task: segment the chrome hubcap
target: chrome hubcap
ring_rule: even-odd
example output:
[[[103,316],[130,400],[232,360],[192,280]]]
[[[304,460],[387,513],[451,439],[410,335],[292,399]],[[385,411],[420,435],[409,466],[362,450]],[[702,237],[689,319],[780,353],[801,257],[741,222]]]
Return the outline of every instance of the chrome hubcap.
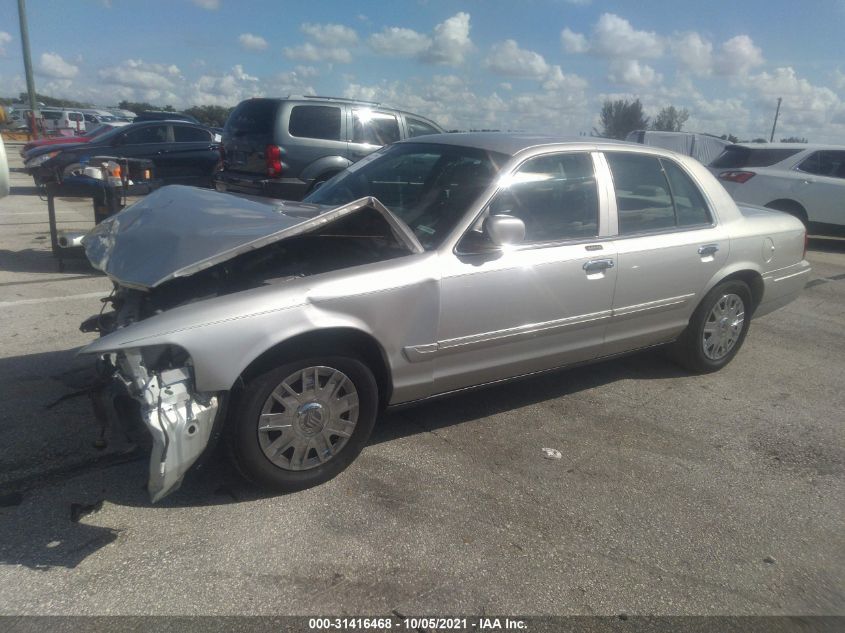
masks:
[[[303,369],[292,374],[279,383],[265,402],[257,424],[259,444],[266,457],[275,465],[286,470],[305,470],[317,467],[333,458],[345,445],[353,432],[358,420],[358,395],[353,383],[343,372],[329,367],[317,366]]]
[[[730,293],[724,295],[717,300],[704,323],[702,339],[703,351],[707,358],[717,361],[725,357],[735,346],[742,332],[744,324],[744,305],[742,300],[738,295]]]

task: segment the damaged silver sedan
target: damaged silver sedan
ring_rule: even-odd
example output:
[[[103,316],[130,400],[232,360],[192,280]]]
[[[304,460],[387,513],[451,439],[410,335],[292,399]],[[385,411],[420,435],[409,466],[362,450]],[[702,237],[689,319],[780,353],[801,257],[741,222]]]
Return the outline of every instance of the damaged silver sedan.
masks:
[[[669,343],[681,364],[696,372],[716,371],[735,357],[752,320],[797,298],[811,269],[803,257],[805,236],[801,222],[783,213],[736,205],[709,172],[695,161],[663,150],[618,143],[495,134],[452,134],[413,139],[380,150],[331,180],[299,204],[182,187],[166,187],[97,226],[84,240],[88,259],[114,281],[109,310],[84,322],[81,328],[103,335],[81,352],[99,356],[113,396],[130,400],[154,439],[148,488],[154,501],[175,490],[190,467],[221,437],[240,472],[257,484],[276,491],[294,491],[322,483],[340,473],[363,450],[380,410],[463,389]]]

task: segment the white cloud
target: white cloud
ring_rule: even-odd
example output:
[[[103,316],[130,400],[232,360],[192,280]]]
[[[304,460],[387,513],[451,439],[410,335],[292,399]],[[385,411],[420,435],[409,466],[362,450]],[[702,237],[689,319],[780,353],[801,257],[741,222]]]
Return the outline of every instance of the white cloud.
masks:
[[[5,46],[12,42],[12,36],[8,33],[4,31],[0,31],[0,57],[6,56],[6,51]]]
[[[220,6],[220,0],[190,0],[194,5],[200,8],[211,11],[217,10]]]
[[[598,55],[612,59],[630,59],[655,58],[661,56],[663,52],[663,43],[660,37],[654,32],[644,31],[634,29],[628,20],[611,13],[604,13],[600,17],[593,30],[593,40],[590,47],[590,51]]]
[[[563,73],[560,65],[554,65],[550,70],[543,84],[543,88],[547,91],[552,92],[563,92],[573,94],[584,94],[588,87],[588,82],[580,76],[573,74],[568,75]]]
[[[351,63],[352,59],[351,52],[347,49],[316,46],[309,41],[304,44],[296,47],[286,47],[282,50],[287,58],[296,60],[313,62],[322,61],[340,63]]]
[[[46,52],[41,54],[39,63],[36,67],[36,72],[40,75],[56,79],[71,79],[77,76],[79,72],[79,67],[64,60],[59,54],[51,52]]]
[[[845,90],[845,73],[838,69],[833,71],[832,76],[833,82],[835,87],[840,90]]]
[[[435,26],[432,34],[428,35],[411,29],[400,27],[387,27],[380,32],[370,36],[368,43],[373,50],[384,55],[395,56],[412,57],[425,63],[444,65],[460,65],[473,47],[469,34],[470,30],[470,17],[468,13],[460,12]]]
[[[750,70],[763,64],[764,60],[761,49],[754,44],[750,36],[742,34],[732,38],[723,43],[714,63],[715,70],[719,75],[740,76],[747,74]]]
[[[671,48],[681,68],[696,75],[703,76],[711,74],[713,64],[713,44],[696,32],[689,32],[680,35],[673,40]]]
[[[542,55],[530,50],[520,48],[515,40],[510,39],[494,44],[486,61],[486,67],[496,73],[508,76],[537,78],[541,78],[549,73],[549,66]]]
[[[249,33],[243,33],[237,38],[242,48],[253,51],[259,51],[267,49],[268,45],[267,41],[263,37]]]
[[[572,53],[584,53],[589,49],[589,45],[587,39],[583,34],[572,32],[569,28],[565,28],[560,32],[561,44],[566,51]]]
[[[431,47],[432,41],[430,37],[408,28],[394,27],[388,27],[370,37],[368,41],[370,46],[377,52],[387,55],[393,55],[409,57],[416,57],[421,55]]]
[[[838,110],[843,104],[837,95],[830,88],[812,85],[808,80],[799,77],[792,67],[780,67],[771,72],[763,72],[746,78],[747,85],[752,89],[758,100],[759,107],[773,109],[778,97],[782,97],[781,115],[784,125],[792,124],[806,128],[823,126],[829,122],[834,111]],[[806,132],[798,131],[799,135],[806,136]]]
[[[348,48],[357,44],[358,35],[352,28],[337,24],[318,24],[304,23],[299,29],[311,40],[299,46],[283,48],[284,55],[290,59],[312,62],[323,61],[331,63],[352,63],[352,53]]]
[[[197,81],[192,84],[189,92],[193,104],[200,105],[211,105],[232,106],[247,98],[261,94],[261,85],[257,77],[247,74],[241,65],[235,65],[229,72],[221,75],[201,75]]]
[[[469,36],[470,28],[470,14],[463,12],[459,12],[435,27],[431,46],[425,54],[426,60],[436,64],[451,65],[458,65],[462,64],[467,54],[472,50],[473,46]]]
[[[140,59],[136,60],[129,59],[118,65],[101,69],[97,74],[105,84],[113,84],[129,88],[164,91],[174,88],[176,80],[181,80],[181,71],[176,65],[154,64],[147,63]]]
[[[301,31],[318,44],[329,47],[335,47],[335,48],[352,46],[358,43],[358,36],[355,30],[345,26],[337,24],[316,24],[306,23],[301,26]]]
[[[649,87],[661,81],[663,77],[651,67],[638,61],[633,59],[627,60],[614,60],[611,64],[608,79],[614,83],[628,85],[640,88]]]

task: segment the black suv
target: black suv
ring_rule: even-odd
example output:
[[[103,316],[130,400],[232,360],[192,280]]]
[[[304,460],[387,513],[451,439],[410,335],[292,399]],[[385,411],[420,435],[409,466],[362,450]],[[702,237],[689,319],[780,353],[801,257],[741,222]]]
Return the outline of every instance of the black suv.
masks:
[[[220,191],[230,191],[299,201],[315,187],[382,146],[407,138],[443,132],[440,127],[426,118],[369,102],[327,97],[306,97],[254,98],[241,102],[229,116],[223,131],[221,148],[223,169],[215,175],[215,187]]]

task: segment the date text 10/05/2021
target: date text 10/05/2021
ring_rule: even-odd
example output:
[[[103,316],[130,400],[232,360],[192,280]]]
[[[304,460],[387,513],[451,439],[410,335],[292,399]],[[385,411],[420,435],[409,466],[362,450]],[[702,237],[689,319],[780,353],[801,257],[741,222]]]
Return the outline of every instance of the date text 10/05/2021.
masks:
[[[444,618],[422,617],[406,617],[400,618],[395,622],[390,618],[372,618],[354,617],[332,618],[310,618],[308,622],[309,630],[318,631],[341,630],[388,630],[392,629],[416,631],[421,630],[445,630],[462,631],[485,630],[524,630],[528,627],[524,620],[507,618],[488,617],[476,618]]]

